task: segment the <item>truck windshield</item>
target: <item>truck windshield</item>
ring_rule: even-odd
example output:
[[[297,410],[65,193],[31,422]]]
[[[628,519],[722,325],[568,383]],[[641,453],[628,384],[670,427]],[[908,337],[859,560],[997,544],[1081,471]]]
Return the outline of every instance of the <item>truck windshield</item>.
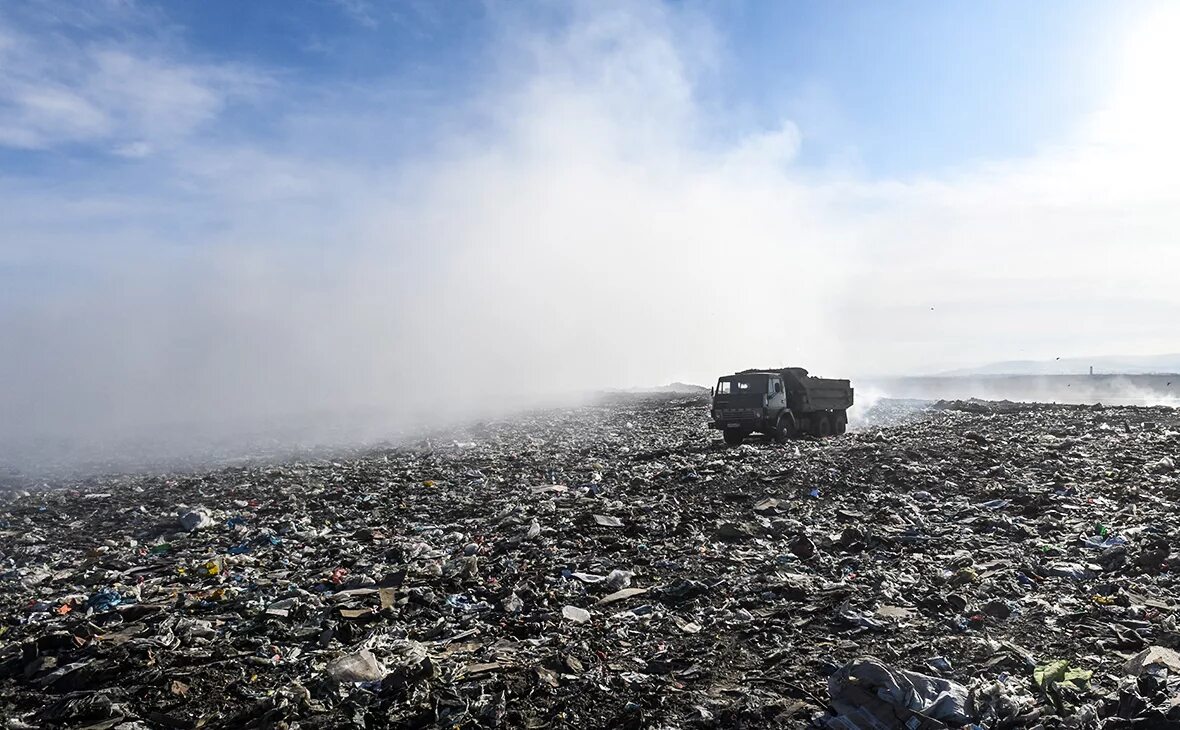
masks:
[[[735,393],[753,393],[764,394],[768,392],[768,375],[750,375],[746,376],[734,376],[718,379],[717,395],[727,395]]]

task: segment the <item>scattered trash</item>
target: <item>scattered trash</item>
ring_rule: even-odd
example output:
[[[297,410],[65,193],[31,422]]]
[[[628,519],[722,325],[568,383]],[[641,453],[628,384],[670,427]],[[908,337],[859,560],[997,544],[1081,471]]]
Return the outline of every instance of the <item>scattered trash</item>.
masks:
[[[616,395],[580,408],[531,412],[380,449],[168,474],[113,475],[0,494],[0,714],[11,728],[452,727],[829,727],[833,728],[1066,727],[1107,730],[1180,724],[1180,556],[1180,423],[1173,409],[879,400],[849,435],[782,446],[756,436],[730,450],[707,429],[708,390],[704,394]]]
[[[370,650],[365,649],[357,653],[344,656],[329,663],[325,670],[332,679],[344,683],[367,682],[381,680],[386,673]]]
[[[87,610],[98,612],[105,612],[113,609],[123,603],[123,598],[117,591],[110,589],[101,589],[90,596],[86,603]]]
[[[872,658],[858,658],[841,667],[828,679],[828,691],[832,706],[839,719],[828,726],[870,730],[899,727],[911,728],[938,727],[927,722],[927,718],[961,726],[978,718],[966,687],[950,681],[888,666]]]
[[[214,523],[208,512],[202,509],[198,509],[182,513],[179,518],[180,523],[185,531],[190,532],[211,527]]]
[[[934,657],[927,661],[927,666],[931,668],[932,671],[942,673],[949,673],[954,670],[950,662],[945,657]]]
[[[570,605],[563,606],[562,614],[565,618],[579,624],[583,624],[591,620],[591,616],[590,612],[582,608]]]
[[[1093,671],[1071,668],[1069,662],[1064,660],[1058,660],[1035,668],[1033,674],[1034,681],[1038,687],[1045,688],[1055,685],[1065,683],[1073,684],[1077,688],[1082,688],[1092,677]]]
[[[1151,646],[1129,659],[1124,666],[1125,674],[1135,676],[1142,674],[1148,667],[1160,665],[1167,668],[1168,672],[1174,672],[1180,675],[1180,653],[1168,648],[1157,646]]]

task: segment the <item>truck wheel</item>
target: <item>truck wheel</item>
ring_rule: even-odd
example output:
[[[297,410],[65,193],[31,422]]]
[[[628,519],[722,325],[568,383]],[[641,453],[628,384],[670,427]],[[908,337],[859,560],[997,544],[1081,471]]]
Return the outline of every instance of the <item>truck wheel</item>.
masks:
[[[784,444],[794,436],[795,429],[793,419],[788,415],[783,413],[779,418],[772,435],[776,443],[780,444]]]
[[[818,415],[814,423],[814,432],[816,436],[825,437],[832,435],[832,426],[829,417],[826,413]]]
[[[737,446],[742,444],[744,440],[744,435],[740,430],[734,429],[724,429],[723,434],[725,443],[731,446]]]
[[[847,433],[848,427],[848,414],[841,410],[835,410],[832,413],[832,434],[839,435]]]

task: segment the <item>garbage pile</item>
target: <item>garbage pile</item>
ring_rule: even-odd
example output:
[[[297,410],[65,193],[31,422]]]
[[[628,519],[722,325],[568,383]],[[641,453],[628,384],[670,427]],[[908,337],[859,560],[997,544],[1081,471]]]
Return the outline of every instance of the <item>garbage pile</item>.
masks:
[[[0,714],[8,728],[451,728],[726,727],[923,728],[1180,728],[1180,633],[1176,626],[1180,531],[1180,413],[1169,409],[1050,406],[931,408],[903,424],[781,446],[756,439],[732,450],[705,427],[706,399],[674,395],[621,397],[584,407],[533,413],[355,457],[223,468],[202,473],[103,477],[3,496],[0,506]]]

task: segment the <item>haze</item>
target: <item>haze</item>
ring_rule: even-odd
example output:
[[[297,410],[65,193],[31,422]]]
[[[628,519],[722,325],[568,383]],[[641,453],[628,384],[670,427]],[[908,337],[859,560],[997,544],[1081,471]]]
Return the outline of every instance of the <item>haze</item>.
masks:
[[[931,373],[996,361],[1176,352],[1180,309],[1180,103],[1173,77],[1180,64],[1180,9],[1172,3],[994,3],[986,11],[923,1],[885,10],[842,5],[690,3],[386,4],[344,1],[294,4],[9,3],[0,10],[0,439],[11,445],[37,439],[116,441],[167,425],[283,424],[321,412],[369,414],[377,433],[604,388],[698,381],[753,364],[796,363],[830,375]]]

